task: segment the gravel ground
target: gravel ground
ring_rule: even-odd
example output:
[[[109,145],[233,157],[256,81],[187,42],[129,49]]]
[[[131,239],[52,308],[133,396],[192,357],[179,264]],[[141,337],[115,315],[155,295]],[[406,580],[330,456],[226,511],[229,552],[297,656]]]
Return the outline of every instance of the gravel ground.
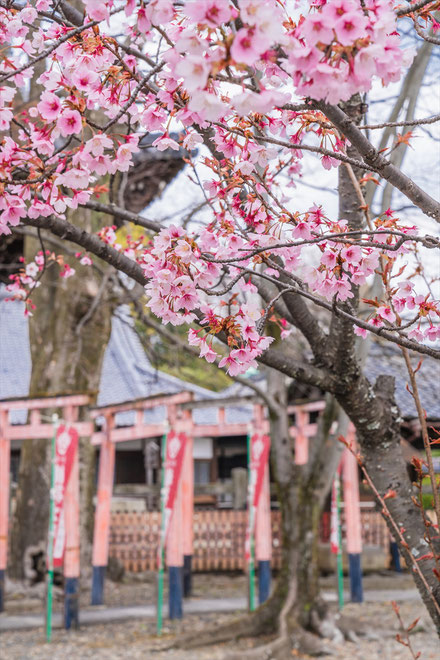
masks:
[[[231,645],[227,644],[188,651],[174,650],[159,650],[163,643],[179,637],[179,633],[201,629],[227,621],[230,617],[205,614],[201,616],[189,616],[181,623],[165,628],[162,640],[158,640],[154,633],[154,621],[133,621],[117,624],[89,626],[69,633],[59,630],[54,631],[52,644],[45,643],[42,629],[23,632],[3,632],[0,643],[0,656],[2,660],[81,660],[85,658],[96,658],[104,660],[207,660],[227,660],[228,652],[253,647],[256,640],[245,640]],[[326,644],[333,657],[342,660],[410,660],[412,654],[394,639],[399,627],[389,602],[363,605],[348,605],[343,612],[365,625],[366,635],[359,638],[357,643],[347,642],[343,645]],[[421,660],[438,660],[440,656],[439,642],[420,604],[416,602],[401,603],[401,614],[405,623],[409,623],[422,614],[423,619],[411,635],[412,644],[415,651],[422,651]]]
[[[163,645],[179,637],[182,632],[195,632],[231,620],[231,615],[206,613],[202,615],[189,615],[181,622],[165,622],[163,638],[159,639],[155,636],[155,625],[153,621],[137,620],[102,625],[86,626],[77,631],[54,630],[52,644],[45,643],[43,629],[2,633],[0,640],[0,660],[80,660],[88,658],[107,660],[227,660],[228,652],[252,647],[263,640],[243,640],[237,643],[219,645],[185,652],[177,649],[164,650]],[[349,604],[344,608],[344,616],[353,622],[353,628],[364,633],[358,636],[357,642],[346,642],[343,646],[325,642],[333,657],[342,660],[411,660],[410,651],[395,640],[399,625],[390,603],[378,602],[359,605]],[[401,603],[401,616],[407,626],[419,616],[422,617],[411,635],[412,644],[415,652],[421,651],[421,660],[440,660],[440,646],[429,618],[420,602],[413,600]],[[109,582],[106,586],[106,605],[142,604],[154,597],[154,579],[151,575],[143,583],[128,576],[124,584],[114,584]],[[195,597],[230,597],[242,595],[245,588],[245,578],[241,575],[230,576],[209,574],[194,576]],[[366,577],[364,589],[400,589],[414,586],[409,575],[384,574]],[[7,600],[7,614],[31,611],[24,605],[36,599],[30,599],[28,594],[19,598],[17,593],[15,598]],[[334,587],[334,578],[330,576],[323,580],[323,588],[328,591]],[[86,605],[88,594],[84,592],[83,597]],[[41,613],[41,601],[36,602]]]

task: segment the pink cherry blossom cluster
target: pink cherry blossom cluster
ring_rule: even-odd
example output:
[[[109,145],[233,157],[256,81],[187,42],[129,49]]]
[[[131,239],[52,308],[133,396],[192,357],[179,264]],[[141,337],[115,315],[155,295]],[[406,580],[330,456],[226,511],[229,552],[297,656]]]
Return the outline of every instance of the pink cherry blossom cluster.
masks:
[[[391,251],[387,258],[390,265],[408,250],[404,245],[395,250],[398,235],[382,233],[374,235],[359,246],[352,242],[330,238],[348,230],[346,221],[333,222],[324,216],[321,208],[315,206],[301,216],[291,232],[292,246],[273,248],[279,241],[279,227],[274,223],[262,233],[249,233],[247,243],[236,233],[212,228],[204,230],[198,237],[192,237],[180,227],[172,226],[161,231],[153,242],[154,247],[143,256],[142,268],[150,282],[146,287],[150,310],[165,322],[179,325],[197,320],[208,328],[208,337],[199,331],[190,330],[189,338],[192,345],[200,346],[200,356],[211,362],[220,357],[209,339],[220,332],[227,336],[231,349],[228,356],[222,358],[221,365],[227,365],[229,374],[235,375],[246,370],[268,345],[271,339],[260,335],[262,312],[258,305],[255,286],[244,274],[244,268],[249,274],[260,261],[261,248],[268,248],[264,252],[268,265],[264,270],[265,276],[279,277],[279,271],[269,263],[271,253],[281,258],[285,270],[300,273],[310,292],[330,301],[344,301],[353,297],[353,287],[364,285],[379,266],[380,254],[374,245],[384,240]],[[418,329],[412,329],[408,336],[434,340],[438,331],[433,322],[440,314],[438,305],[426,296],[402,295],[404,284],[400,283],[392,292],[389,302],[368,301],[374,310],[369,322],[374,327],[399,328],[400,322],[394,311],[414,310],[413,324],[419,322]],[[234,282],[228,304],[223,294],[222,302],[214,302],[221,273],[220,265],[226,266],[229,276]],[[301,263],[307,255],[301,251],[309,241],[325,234],[329,238],[316,244],[315,249],[321,255],[314,265]],[[400,228],[402,234],[414,232],[414,227],[401,227],[390,211],[385,217],[389,227]],[[429,326],[420,332],[420,321],[429,318]],[[368,329],[359,327],[358,334],[365,337]],[[380,217],[376,223],[380,229],[386,221]],[[282,331],[287,334],[289,330],[284,319]],[[204,314],[201,320],[199,310]]]
[[[127,171],[138,148],[139,132],[159,130],[163,134],[153,143],[157,149],[178,148],[178,143],[167,135],[171,117],[188,129],[222,119],[226,122],[223,132],[214,130],[214,139],[227,157],[229,149],[236,150],[236,171],[245,177],[272,160],[273,148],[246,135],[241,142],[230,137],[239,117],[262,114],[261,128],[298,146],[305,135],[300,118],[281,108],[292,99],[292,82],[300,93],[316,98],[345,99],[355,91],[365,90],[376,74],[386,82],[396,79],[406,61],[397,36],[391,1],[370,0],[362,5],[355,0],[330,0],[296,22],[289,14],[289,5],[277,0],[240,0],[237,6],[227,0],[190,1],[180,6],[168,0],[153,0],[146,5],[132,0],[125,5],[125,20],[113,2],[88,1],[84,27],[75,29],[57,20],[46,23],[50,0],[40,0],[21,9],[0,8],[0,40],[13,42],[14,50],[0,61],[0,127],[8,128],[12,119],[12,105],[15,93],[32,75],[32,58],[47,54],[45,71],[36,79],[41,91],[38,101],[20,114],[16,135],[5,140],[0,148],[1,179],[10,185],[0,200],[0,233],[7,233],[26,215],[64,214],[65,210],[86,203],[94,193],[96,178]],[[153,80],[151,73],[146,73],[142,53],[159,24],[167,33]],[[134,52],[119,51],[109,23],[115,11],[122,31],[133,40]],[[233,93],[225,88],[219,75],[231,70],[245,82],[255,69],[260,75],[253,77],[255,89],[239,84]],[[203,138],[189,130],[185,148],[192,149]],[[118,120],[129,120],[132,127],[128,133],[117,131]],[[321,158],[326,168],[339,163],[329,154]],[[330,150],[344,151],[344,145],[333,138]],[[25,182],[18,183],[16,173],[28,172]],[[242,26],[235,32],[232,25],[236,18]]]
[[[11,283],[6,286],[6,291],[11,294],[11,298],[6,300],[25,300],[29,303],[26,308],[25,313],[29,314],[29,308],[34,308],[29,298],[30,292],[42,284],[38,279],[39,274],[43,269],[44,257],[41,251],[34,257],[34,260],[30,262],[17,273],[10,275]],[[50,259],[50,251],[46,251],[46,258]],[[24,258],[20,256],[20,261],[24,264]]]
[[[435,338],[438,305],[431,297],[407,288],[402,272],[397,287],[392,279],[399,271],[406,244],[394,251],[399,235],[347,236],[347,221],[328,219],[321,207],[315,205],[305,213],[295,211],[294,186],[300,172],[304,149],[316,150],[324,168],[337,167],[346,156],[346,142],[313,105],[311,98],[335,103],[368,90],[376,77],[386,84],[397,81],[412,55],[401,47],[392,0],[326,0],[310,3],[310,11],[302,16],[292,3],[282,0],[189,0],[181,4],[168,0],[137,1],[87,0],[83,26],[74,26],[57,13],[57,2],[33,0],[21,9],[9,4],[0,8],[0,43],[13,45],[0,52],[0,131],[11,131],[0,142],[0,234],[7,234],[25,218],[64,217],[67,210],[77,208],[108,191],[110,176],[129,170],[146,134],[158,132],[148,146],[159,151],[185,149],[198,186],[197,162],[211,170],[201,183],[210,215],[209,223],[199,234],[174,226],[164,228],[155,238],[117,237],[115,227],[106,227],[98,234],[103,241],[140,264],[149,282],[146,288],[149,308],[166,323],[181,324],[198,320],[204,329],[190,332],[189,339],[207,361],[219,360],[233,374],[243,373],[271,342],[263,328],[271,309],[262,310],[252,278],[262,275],[276,283],[283,271],[294,276],[296,285],[325,303],[350,304],[355,287],[364,286],[373,273],[383,270],[383,255],[390,266],[383,276],[387,294],[381,301],[371,301],[370,326],[398,329],[413,314],[408,335],[420,341]],[[17,88],[28,86],[31,77],[38,97],[13,116]],[[376,220],[375,227],[410,234],[414,228],[407,228],[391,215]],[[25,269],[11,285],[25,298],[36,280]],[[230,347],[226,357],[216,350],[212,339],[221,333]],[[74,273],[70,267],[60,263],[64,278]],[[277,319],[284,335],[290,331],[285,320]],[[87,266],[91,258],[78,252],[80,263]],[[42,58],[44,64],[38,77],[33,67]],[[305,97],[299,108],[291,103],[298,96]],[[215,153],[207,156],[203,144],[211,146]],[[191,153],[199,148],[199,162]]]
[[[219,264],[202,258],[200,249],[212,243],[218,243],[218,237],[206,230],[197,245],[182,228],[172,225],[159,233],[154,240],[154,246],[143,258],[142,267],[150,282],[146,287],[146,292],[149,299],[148,306],[154,314],[160,317],[164,323],[170,322],[174,325],[190,323],[198,318],[196,313],[199,309],[204,316],[198,320],[206,327],[207,337],[200,336],[200,332],[190,330],[189,335],[190,344],[200,346],[200,356],[211,362],[222,356],[212,348],[212,337],[221,332],[226,336],[231,349],[228,355],[220,359],[220,366],[227,366],[229,375],[236,375],[245,372],[271,343],[272,338],[260,335],[257,329],[257,323],[261,316],[258,304],[237,299],[232,303],[233,313],[223,302],[213,303],[208,290],[213,287],[221,275],[221,268]]]
[[[201,306],[201,310],[204,315],[200,321],[208,331],[208,335],[202,336],[202,330],[196,331],[191,328],[188,333],[188,340],[189,344],[200,348],[200,356],[210,363],[217,361],[220,368],[225,368],[230,377],[245,373],[251,367],[257,367],[256,360],[268,347],[275,338],[260,335],[257,330],[256,321],[262,317],[257,303],[246,303],[238,306],[238,310],[232,315],[224,317],[219,309],[217,315],[211,306]],[[213,349],[213,337],[220,332],[225,333],[228,337],[229,353],[225,356]]]
[[[9,185],[0,198],[0,233],[10,233],[9,226],[16,226],[24,216],[33,218],[53,214],[62,216],[68,207],[73,209],[88,201],[95,190],[94,183],[97,177],[129,170],[139,139],[136,133],[124,134],[107,134],[93,127],[88,112],[96,112],[98,107],[111,121],[120,109],[120,103],[127,103],[137,82],[118,70],[110,74],[115,58],[114,54],[102,45],[106,42],[91,30],[84,29],[81,40],[67,38],[71,29],[54,22],[48,27],[35,27],[30,38],[26,21],[37,18],[37,10],[31,7],[18,12],[12,8],[0,10],[3,21],[2,40],[13,39],[14,49],[10,57],[2,57],[0,65],[0,80],[4,80],[0,87],[0,121],[3,129],[8,128],[13,118],[11,109],[16,90],[32,72],[31,66],[18,73],[23,67],[24,58],[42,53],[49,43],[46,69],[36,81],[42,90],[39,99],[16,118],[17,130],[13,137],[5,137],[0,148],[0,168],[3,181]],[[36,8],[43,12],[51,3],[39,1]]]
[[[404,274],[409,272],[410,268],[408,261],[398,259],[402,255],[406,255],[416,247],[404,243],[400,248],[392,252],[376,253],[380,265],[385,295],[382,300],[363,300],[372,307],[372,312],[368,321],[374,328],[398,328],[404,324],[407,329],[407,336],[420,342],[427,341],[434,342],[440,339],[440,310],[439,301],[434,299],[430,289],[424,294],[417,292],[415,284],[409,279],[400,279]],[[383,216],[376,220],[376,226],[385,229],[398,229],[404,233],[418,234],[416,227],[401,226],[389,208]],[[369,330],[364,327],[355,327],[354,332],[365,339]],[[390,247],[396,243],[396,237],[390,236],[385,240]],[[376,241],[381,239],[376,235]],[[383,259],[386,254],[386,264]]]
[[[366,0],[362,5],[364,11],[359,11],[359,3],[354,0],[329,0],[320,6],[319,10],[303,18],[294,32],[293,43],[289,49],[288,65],[284,67],[292,76],[299,93],[317,99],[325,99],[331,103],[346,100],[357,92],[370,90],[373,79],[377,76],[386,84],[399,80],[402,68],[410,63],[414,54],[413,50],[402,50],[399,43],[400,39],[395,29],[396,19],[391,3],[386,0]]]
[[[66,279],[75,275],[75,269],[70,266],[64,259],[62,255],[57,255],[49,250],[40,251],[35,255],[34,259],[26,264],[24,257],[18,258],[23,265],[18,272],[9,276],[11,281],[6,287],[6,291],[12,295],[5,300],[21,300],[26,303],[25,312],[26,315],[31,315],[35,306],[30,297],[33,291],[41,285],[40,279],[45,269],[55,264],[59,266],[59,276]],[[90,260],[86,254],[80,261],[87,266]],[[81,252],[76,255],[81,258]]]
[[[439,323],[440,313],[438,302],[430,300],[428,295],[417,294],[413,283],[407,280],[398,281],[397,286],[387,301],[366,301],[375,305],[375,311],[368,321],[374,328],[397,328],[401,323],[404,312],[412,312],[412,319],[411,328],[407,332],[408,338],[421,342],[427,341],[436,343],[440,338],[440,327]],[[368,333],[368,328],[356,326],[353,332],[365,339]]]

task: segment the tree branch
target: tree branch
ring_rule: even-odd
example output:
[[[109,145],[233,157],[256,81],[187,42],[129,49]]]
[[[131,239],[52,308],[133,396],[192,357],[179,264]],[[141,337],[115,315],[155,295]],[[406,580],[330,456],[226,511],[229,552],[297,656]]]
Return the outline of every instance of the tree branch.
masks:
[[[335,393],[338,389],[338,384],[329,371],[317,367],[305,360],[299,361],[287,355],[285,350],[273,348],[268,348],[262,355],[258,357],[258,362],[262,363],[292,378],[294,378],[304,383],[309,384],[329,392]]]
[[[62,239],[72,242],[80,246],[127,275],[140,284],[145,285],[147,281],[140,266],[135,262],[105,243],[98,237],[72,224],[67,221],[53,216],[50,216],[46,218],[40,217],[36,219],[25,218],[22,222],[22,224],[46,229]]]
[[[440,203],[435,200],[379,153],[354,123],[339,107],[321,101],[315,104],[341,132],[357,150],[368,165],[401,192],[428,216],[433,218],[440,223]]]
[[[112,204],[105,204],[93,201],[89,201],[79,206],[110,215],[124,221],[127,221],[155,232],[159,232],[162,228],[162,225],[157,221],[149,219]]]
[[[436,122],[440,121],[440,114],[425,118],[416,119],[409,121],[407,120],[398,122],[394,121],[385,122],[380,124],[366,124],[359,126],[360,129],[365,130],[372,130],[377,129],[399,127],[418,126],[436,123]]]
[[[399,17],[405,16],[421,9],[430,4],[433,4],[434,0],[418,0],[418,1],[396,10],[395,14]]]

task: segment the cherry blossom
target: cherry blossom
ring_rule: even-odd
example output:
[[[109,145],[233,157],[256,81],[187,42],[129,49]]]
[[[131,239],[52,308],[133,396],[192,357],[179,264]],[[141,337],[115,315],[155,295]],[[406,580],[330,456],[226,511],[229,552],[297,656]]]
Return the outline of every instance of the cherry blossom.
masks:
[[[185,4],[184,13],[197,23],[203,23],[211,27],[216,27],[223,23],[227,23],[235,12],[232,11],[232,8],[228,0],[206,0],[202,3],[197,0],[193,0]]]
[[[395,314],[390,307],[384,306],[380,306],[377,311],[377,314],[383,319],[388,321],[392,323],[396,320],[396,316]]]
[[[318,43],[330,43],[333,39],[334,36],[333,31],[333,26],[334,24],[327,15],[323,12],[321,13],[313,14],[307,17],[304,22],[302,28],[302,33],[307,42],[310,46],[314,46]]]
[[[139,264],[148,282],[145,288],[148,308],[166,324],[201,323],[201,330],[189,329],[188,340],[208,362],[218,361],[232,375],[243,374],[268,347],[272,339],[265,335],[268,317],[278,325],[284,338],[292,330],[286,320],[261,304],[254,278],[263,277],[279,286],[284,277],[317,304],[348,309],[358,290],[382,272],[383,296],[363,303],[367,308],[366,320],[354,330],[361,338],[379,328],[404,335],[418,342],[438,340],[438,303],[426,288],[419,291],[403,258],[415,247],[411,240],[396,246],[400,235],[416,240],[416,229],[405,224],[391,209],[370,220],[370,231],[351,237],[348,220],[328,216],[325,209],[316,205],[305,212],[298,212],[292,192],[302,174],[304,149],[315,150],[317,173],[350,163],[347,140],[330,122],[319,101],[336,105],[370,89],[373,83],[386,85],[399,80],[414,55],[401,41],[394,5],[388,0],[331,0],[298,4],[276,0],[193,0],[183,3],[161,0],[145,3],[133,0],[120,6],[111,1],[85,0],[84,24],[74,27],[62,18],[48,18],[57,6],[49,0],[37,0],[19,9],[11,4],[0,8],[0,39],[5,46],[0,57],[0,179],[0,234],[7,234],[24,219],[65,218],[66,211],[84,206],[109,193],[109,178],[129,171],[140,149],[179,151],[188,163],[188,180],[200,186],[205,202],[203,227],[170,225],[139,239],[121,238],[114,227],[105,227],[97,234],[102,242]],[[75,268],[51,254],[37,256],[9,286],[25,300],[45,267],[58,267],[61,278],[73,277]],[[14,105],[17,88],[28,88],[31,78],[38,93],[15,118]],[[227,341],[227,354],[215,351],[216,335]],[[84,267],[93,264],[89,255],[78,252],[77,259]],[[143,136],[158,133],[146,146]]]
[[[153,144],[159,151],[163,151],[170,148],[174,150],[178,150],[179,146],[177,142],[165,134],[154,141]]]
[[[37,104],[37,108],[42,118],[48,121],[54,121],[59,117],[61,109],[61,101],[59,97],[55,94],[48,91],[44,91],[41,96],[41,101]]]
[[[240,63],[244,63],[250,66],[252,66],[258,58],[261,51],[261,46],[259,40],[259,35],[255,28],[241,28],[238,32],[235,38],[231,49],[231,53],[236,62]]]
[[[66,137],[74,134],[80,132],[82,126],[82,122],[80,113],[76,110],[67,110],[62,112],[57,120],[57,127],[60,133],[64,137]]]

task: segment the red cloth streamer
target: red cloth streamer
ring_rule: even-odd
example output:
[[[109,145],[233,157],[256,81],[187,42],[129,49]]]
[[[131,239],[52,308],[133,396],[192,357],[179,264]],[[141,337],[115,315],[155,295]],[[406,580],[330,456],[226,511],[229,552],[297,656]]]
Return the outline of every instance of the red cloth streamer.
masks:
[[[167,437],[167,441],[165,463],[164,491],[163,495],[165,503],[164,512],[165,518],[164,539],[164,543],[168,544],[168,537],[171,525],[171,521],[176,504],[185,451],[188,438],[185,433],[178,433],[171,431]],[[158,553],[158,565],[160,568],[160,557]],[[176,533],[181,536],[181,530]],[[174,543],[174,537],[170,542]],[[178,512],[181,517],[181,510]],[[179,501],[181,506],[181,497]]]
[[[252,514],[248,510],[248,519],[249,521],[246,532],[245,549],[245,556],[247,563],[250,558],[250,548],[251,536],[255,533],[256,513],[262,490],[265,471],[268,461],[270,446],[270,437],[267,435],[255,434],[251,437],[250,448],[251,455],[250,466],[250,485],[249,483],[250,495],[248,501],[253,510]]]
[[[331,504],[331,522],[330,541],[330,545],[331,553],[338,554],[339,550],[339,519],[337,502],[337,498],[338,478],[334,478],[332,487]]]
[[[75,455],[78,447],[78,434],[75,427],[60,425],[56,434],[55,457],[54,503],[54,532],[53,563],[54,567],[59,567],[63,565],[66,536],[64,512],[64,502],[66,489],[71,473],[74,462]]]

